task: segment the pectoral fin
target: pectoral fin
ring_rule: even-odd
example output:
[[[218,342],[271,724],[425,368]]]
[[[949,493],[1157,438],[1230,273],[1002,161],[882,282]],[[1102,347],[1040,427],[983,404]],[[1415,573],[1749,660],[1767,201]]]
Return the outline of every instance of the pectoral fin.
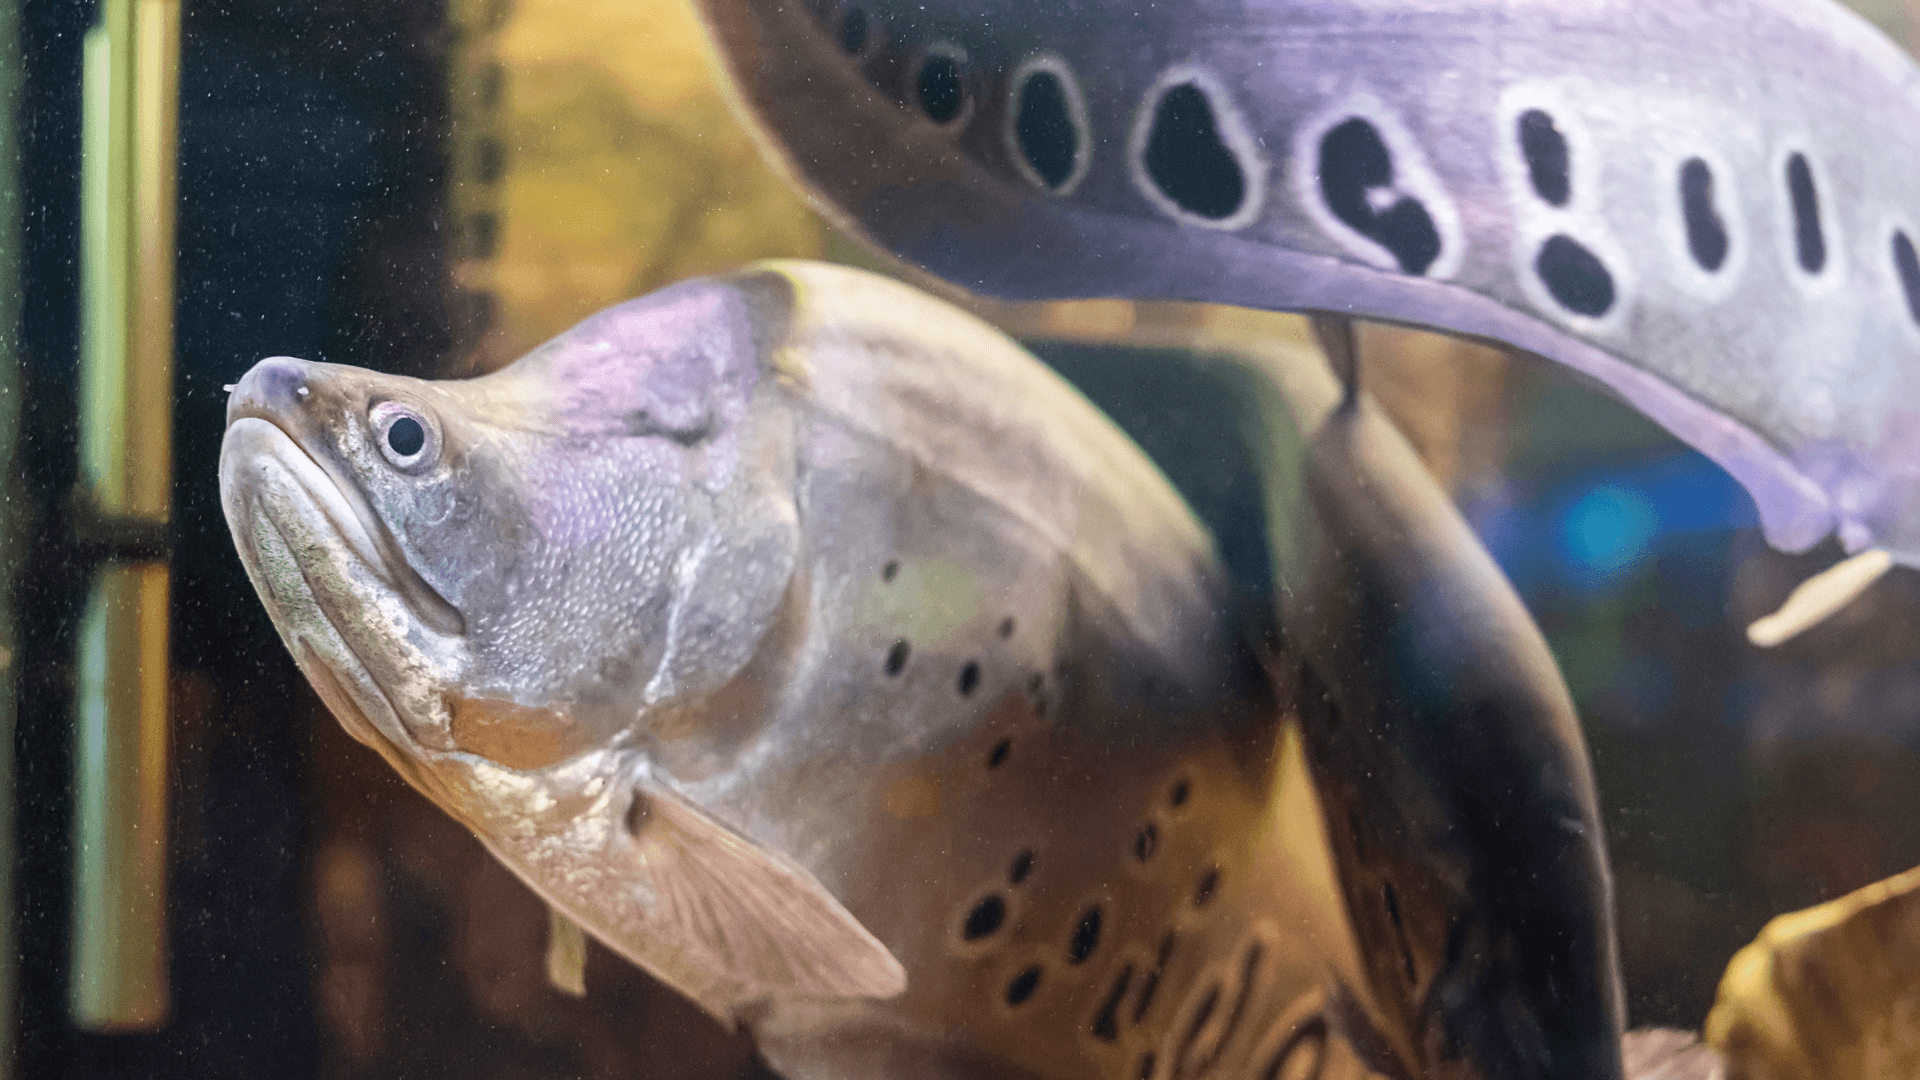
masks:
[[[586,941],[581,927],[555,909],[549,908],[549,932],[546,959],[546,972],[549,983],[560,992],[578,998],[585,996]]]
[[[906,973],[894,955],[808,872],[734,832],[677,795],[649,785],[637,791],[629,824],[654,894],[649,922],[672,941],[686,960],[734,987],[736,1001],[778,996],[892,997],[906,989]]]
[[[1777,612],[1752,622],[1747,631],[1749,640],[1758,647],[1769,648],[1779,645],[1829,618],[1855,599],[1894,566],[1891,554],[1881,549],[1869,549],[1836,564],[1808,579],[1795,588]]]

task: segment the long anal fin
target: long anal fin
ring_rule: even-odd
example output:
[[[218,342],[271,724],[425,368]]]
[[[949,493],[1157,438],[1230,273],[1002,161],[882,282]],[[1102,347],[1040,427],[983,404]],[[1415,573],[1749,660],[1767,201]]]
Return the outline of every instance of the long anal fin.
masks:
[[[895,956],[807,871],[733,831],[670,791],[649,785],[635,794],[646,801],[644,811],[633,815],[635,842],[655,896],[649,922],[690,960],[735,986],[740,1000],[786,996],[888,998],[904,991],[906,972]]]
[[[1869,549],[1836,564],[1806,580],[1794,589],[1777,611],[1750,624],[1747,633],[1750,642],[1758,647],[1770,648],[1781,644],[1831,617],[1860,595],[1894,566],[1890,553],[1880,549]]]
[[[578,998],[585,997],[586,940],[581,927],[557,910],[550,907],[548,942],[546,957],[546,975],[549,983],[559,992]]]

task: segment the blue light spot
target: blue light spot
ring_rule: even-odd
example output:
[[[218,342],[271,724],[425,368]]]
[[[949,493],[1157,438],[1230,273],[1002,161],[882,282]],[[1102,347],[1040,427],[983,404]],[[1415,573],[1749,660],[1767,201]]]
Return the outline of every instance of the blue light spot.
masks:
[[[1661,517],[1655,506],[1640,491],[1610,483],[1593,488],[1571,502],[1563,514],[1558,532],[1562,552],[1574,577],[1597,583],[1615,578],[1645,557],[1661,528]]]

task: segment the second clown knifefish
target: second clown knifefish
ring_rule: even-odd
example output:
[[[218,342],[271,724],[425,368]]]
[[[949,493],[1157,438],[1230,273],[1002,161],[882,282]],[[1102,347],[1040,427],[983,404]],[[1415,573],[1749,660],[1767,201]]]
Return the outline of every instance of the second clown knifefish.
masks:
[[[1156,470],[1090,406],[1000,334],[903,286],[845,269],[787,263],[685,284],[602,313],[495,375],[434,383],[282,358],[261,361],[233,390],[221,463],[222,499],[242,558],[286,645],[341,722],[479,838],[553,907],[717,1016],[745,1021],[775,1067],[794,1079],[959,1077],[1094,1080],[1215,1076],[1360,1076],[1366,1063],[1403,1074],[1430,1064],[1463,1076],[1613,1076],[1619,1066],[1610,915],[1591,776],[1539,636],[1393,432],[1365,409],[1335,409],[1324,369],[1318,395],[1290,393],[1301,451],[1280,482],[1303,483],[1296,551],[1331,569],[1300,628],[1316,640],[1317,675],[1269,680],[1230,617],[1226,583],[1204,532]],[[1353,719],[1355,766],[1392,778],[1398,798],[1301,764],[1297,716],[1337,746],[1332,702]],[[1333,901],[1312,788],[1323,791],[1335,857],[1358,867]],[[1475,758],[1441,761],[1449,701],[1474,728]],[[1394,951],[1356,959],[1341,944],[1347,919]]]
[[[1449,0],[1181,0],[1157,3],[1003,0],[697,0],[737,96],[780,160],[837,223],[918,267],[970,290],[1011,299],[1098,297],[1190,300],[1361,316],[1496,340],[1559,361],[1599,381],[1726,468],[1754,496],[1769,543],[1798,552],[1835,533],[1849,551],[1883,548],[1894,562],[1920,566],[1920,88],[1920,69],[1890,41],[1832,0]]]

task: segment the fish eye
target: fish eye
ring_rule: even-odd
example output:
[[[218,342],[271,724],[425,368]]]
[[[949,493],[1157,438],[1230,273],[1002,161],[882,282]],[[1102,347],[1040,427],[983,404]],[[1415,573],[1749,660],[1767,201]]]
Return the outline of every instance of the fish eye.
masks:
[[[391,465],[404,470],[415,470],[438,459],[437,432],[428,417],[421,411],[397,402],[388,401],[376,404],[370,411],[369,420],[382,455]]]

